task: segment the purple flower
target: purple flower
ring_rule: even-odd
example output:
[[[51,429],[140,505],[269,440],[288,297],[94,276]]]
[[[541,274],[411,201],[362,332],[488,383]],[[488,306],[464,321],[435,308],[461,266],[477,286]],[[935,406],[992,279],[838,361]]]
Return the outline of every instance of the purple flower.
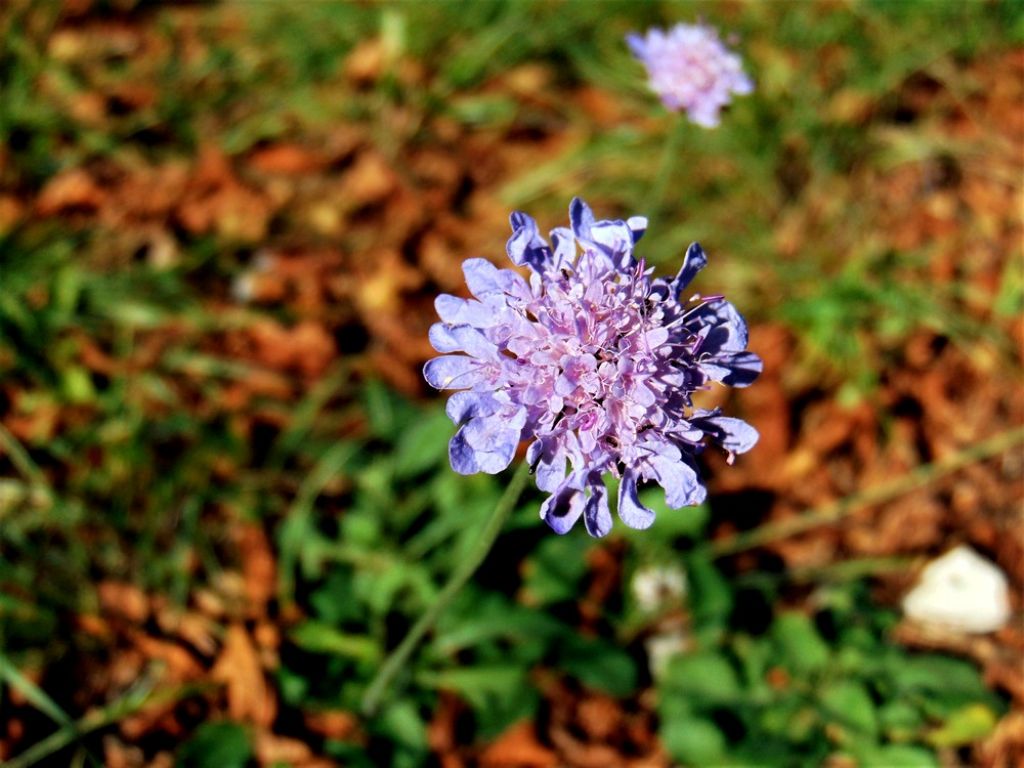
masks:
[[[448,449],[452,466],[458,473],[498,473],[510,464],[520,440],[532,440],[526,455],[540,489],[550,494],[540,508],[541,517],[558,533],[566,533],[581,516],[590,535],[605,536],[613,526],[603,474],[620,477],[616,511],[626,526],[641,529],[651,526],[655,514],[638,501],[638,483],[651,480],[663,486],[670,508],[699,504],[705,497],[695,460],[709,438],[731,455],[750,450],[759,434],[744,421],[694,407],[690,395],[716,382],[739,387],[750,385],[761,371],[762,361],[747,349],[747,327],[737,310],[721,297],[681,294],[708,259],[698,244],[691,245],[676,277],[653,279],[643,260],[634,257],[634,247],[646,228],[646,219],[636,216],[626,221],[597,221],[584,201],[575,198],[570,207],[571,229],[557,228],[550,233],[550,244],[539,235],[536,222],[525,213],[512,213],[507,253],[513,263],[531,270],[530,280],[479,258],[466,260],[463,267],[472,300],[443,294],[434,302],[441,320],[430,328],[430,342],[443,355],[427,362],[423,376],[435,388],[460,390],[449,399],[446,413],[459,428]]]
[[[644,37],[635,34],[627,35],[626,40],[632,52],[646,66],[650,79],[650,87],[661,99],[666,108],[673,111],[685,110],[693,123],[710,128],[718,126],[720,109],[731,101],[732,94],[745,95],[753,91],[753,83],[743,71],[740,57],[726,48],[715,29],[703,24],[690,25],[681,23],[666,31],[656,28],[649,29]]]

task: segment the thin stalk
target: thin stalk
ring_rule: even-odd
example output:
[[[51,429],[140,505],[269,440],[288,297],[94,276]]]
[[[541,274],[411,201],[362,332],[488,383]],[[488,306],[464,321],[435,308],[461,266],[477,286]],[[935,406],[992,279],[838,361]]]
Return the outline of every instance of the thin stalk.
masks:
[[[459,563],[438,595],[397,647],[388,656],[362,698],[362,710],[365,716],[373,716],[377,711],[384,694],[426,633],[433,627],[439,617],[474,573],[485,558],[514,508],[526,484],[529,474],[529,465],[523,462],[512,477],[504,493],[486,522],[473,549],[467,557]]]
[[[6,682],[10,687],[17,691],[34,707],[48,716],[60,726],[72,726],[72,719],[49,695],[33,682],[23,675],[17,668],[4,654],[0,651],[0,681]]]
[[[675,172],[683,138],[688,128],[688,122],[680,115],[676,115],[672,126],[667,133],[654,183],[651,189],[651,198],[648,209],[652,214],[652,218],[660,218],[664,212],[667,192],[667,188]]]
[[[152,704],[173,702],[202,691],[205,686],[188,685],[177,688],[154,692],[147,690],[133,690],[101,709],[91,711],[75,722],[65,724],[59,729],[20,754],[3,763],[3,768],[27,768],[43,760],[94,731],[110,726]]]
[[[906,573],[915,563],[918,558],[906,556],[881,556],[850,559],[822,565],[793,567],[781,572],[753,571],[735,576],[736,585],[754,585],[805,584],[838,583],[857,580],[886,573]]]
[[[990,458],[1024,442],[1024,427],[1019,427],[998,434],[990,438],[967,447],[947,457],[915,468],[904,475],[822,506],[804,515],[761,526],[751,531],[712,543],[709,551],[715,558],[732,554],[786,538],[822,526],[837,522],[853,512],[866,507],[884,503],[929,484],[944,476],[976,462]]]
[[[34,488],[43,492],[48,501],[52,501],[54,493],[47,480],[45,475],[16,437],[0,421],[0,453],[6,453],[17,470]]]

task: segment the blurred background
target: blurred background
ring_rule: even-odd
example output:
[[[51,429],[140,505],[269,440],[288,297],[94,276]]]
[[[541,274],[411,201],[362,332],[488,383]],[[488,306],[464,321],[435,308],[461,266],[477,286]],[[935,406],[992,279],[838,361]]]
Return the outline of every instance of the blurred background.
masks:
[[[1018,2],[723,2],[149,3],[126,0],[8,1],[0,4],[0,758],[9,766],[440,766],[444,768],[737,766],[1013,766],[1024,762],[1024,550],[1022,169],[1024,153],[1024,14]],[[731,467],[709,451],[707,505],[667,512],[656,490],[643,498],[661,511],[653,529],[591,540],[581,528],[559,538],[537,519],[540,494],[528,491],[482,568],[418,650],[374,718],[358,713],[365,686],[471,545],[502,490],[504,477],[458,477],[447,465],[444,402],[420,377],[437,292],[464,293],[461,261],[481,255],[504,267],[509,212],[524,209],[546,228],[565,224],[571,197],[584,196],[600,218],[651,217],[641,254],[673,275],[689,242],[699,239],[712,260],[695,288],[728,296],[746,315],[766,372],[749,390],[716,393],[716,401],[760,430],[761,443]],[[730,36],[756,86],[707,131],[664,111],[622,40],[627,33],[701,18]]]

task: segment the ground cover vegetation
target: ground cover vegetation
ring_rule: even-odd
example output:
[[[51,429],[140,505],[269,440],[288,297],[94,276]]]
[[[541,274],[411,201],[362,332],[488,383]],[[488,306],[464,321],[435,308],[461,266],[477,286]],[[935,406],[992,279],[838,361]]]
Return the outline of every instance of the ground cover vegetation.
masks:
[[[1024,15],[1014,2],[627,3],[169,3],[13,0],[0,6],[0,757],[11,766],[466,766],[1012,766],[1024,759],[1024,634],[1019,621],[1024,584],[1021,192],[1024,133]],[[701,460],[710,495],[702,506],[670,511],[657,487],[640,493],[658,519],[650,530],[556,536],[536,515],[543,495],[528,490],[483,566],[412,657],[372,717],[359,710],[369,680],[473,544],[508,477],[452,473],[443,403],[420,377],[437,293],[464,293],[462,260],[477,255],[504,267],[509,211],[527,210],[547,232],[579,194],[603,217],[649,216],[645,255],[661,274],[676,272],[689,243],[698,239],[714,260],[713,283],[744,311],[765,370],[755,386],[707,398],[757,427],[761,442],[729,468],[714,450]],[[714,131],[692,125],[662,108],[624,42],[627,34],[700,17],[730,35],[755,88],[726,109]],[[958,542],[969,544],[1007,573],[1016,623],[977,637],[922,627],[901,617],[898,603],[921,565]]]

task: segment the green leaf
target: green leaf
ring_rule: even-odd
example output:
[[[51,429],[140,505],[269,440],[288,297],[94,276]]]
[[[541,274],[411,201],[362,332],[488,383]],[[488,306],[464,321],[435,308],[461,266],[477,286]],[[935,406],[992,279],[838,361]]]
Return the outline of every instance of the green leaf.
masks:
[[[900,700],[894,700],[885,703],[879,707],[877,712],[880,725],[889,739],[895,741],[905,741],[912,740],[919,732],[925,721],[920,711],[906,701]]]
[[[983,704],[971,704],[956,711],[939,727],[929,732],[925,738],[928,743],[937,747],[954,747],[963,746],[979,740],[990,734],[995,728],[998,718],[995,712]]]
[[[794,724],[802,725],[808,718],[806,713],[809,709],[804,703],[801,697],[795,694],[781,694],[771,700],[770,706],[762,707],[757,711],[756,726],[756,733],[789,743],[794,740],[796,728]],[[817,714],[812,710],[812,714]]]
[[[289,637],[301,648],[309,652],[329,654],[374,663],[381,659],[381,650],[370,638],[360,635],[345,633],[325,623],[314,620],[308,620],[293,628]]]
[[[247,730],[238,724],[227,722],[214,722],[201,725],[189,741],[184,744],[178,754],[176,765],[182,768],[245,768],[253,756],[253,752]]]
[[[853,730],[852,736],[855,741],[865,737],[875,741],[878,733],[878,722],[874,704],[867,690],[861,683],[851,680],[841,680],[833,683],[826,683],[819,700],[829,719]]]
[[[410,403],[378,380],[369,380],[363,389],[364,409],[370,423],[371,434],[376,437],[390,440],[398,437],[403,429],[415,420],[416,411]]]
[[[940,764],[936,756],[924,747],[914,745],[896,744],[890,744],[856,751],[859,764],[859,768],[937,768]]]
[[[494,664],[418,673],[417,680],[422,685],[459,693],[473,708],[479,736],[484,738],[497,735],[515,721],[532,716],[536,711],[540,697],[527,678],[527,669],[521,665],[503,664]]]
[[[545,605],[575,599],[580,593],[580,584],[587,571],[586,553],[594,545],[590,537],[573,535],[544,537],[536,548],[533,555],[527,560],[524,570],[525,575],[523,588],[525,601],[532,605]]]
[[[399,598],[404,598],[406,591],[411,588],[416,575],[413,567],[403,567],[397,562],[395,566],[382,572],[373,572],[366,570],[357,571],[354,576],[353,585],[353,597],[363,604],[374,614],[383,616],[395,609]],[[420,577],[426,577],[420,568]]]
[[[735,637],[733,643],[733,650],[739,662],[744,684],[750,694],[770,694],[770,689],[765,679],[767,672],[774,662],[775,653],[770,642],[763,638],[753,638],[742,634]]]
[[[968,661],[934,654],[917,656],[900,656],[890,659],[886,667],[890,672],[891,676],[888,682],[894,686],[896,695],[901,695],[917,705],[927,717],[938,720],[945,720],[959,710],[972,704],[982,704],[997,712],[1002,710],[1002,701],[983,684],[979,671]]]
[[[727,741],[723,733],[708,719],[696,717],[679,716],[663,718],[659,731],[662,741],[672,757],[688,765],[697,766],[721,765],[724,761]]]
[[[706,554],[694,553],[687,561],[687,572],[691,607],[697,631],[703,634],[703,630],[717,630],[724,626],[733,608],[733,595],[728,582],[715,567]],[[701,637],[702,641],[710,638]]]
[[[442,471],[435,474],[430,485],[429,490],[431,500],[436,509],[443,514],[451,514],[460,510],[466,491],[465,477],[451,471]],[[493,503],[496,503],[498,497],[496,493],[487,493],[488,499],[493,495]]]
[[[497,664],[493,665],[455,668],[438,671],[424,671],[417,674],[417,680],[425,686],[458,692],[477,709],[485,709],[493,698],[504,698],[512,696],[517,689],[529,685],[524,668],[517,665]]]
[[[620,697],[629,695],[635,691],[637,684],[637,671],[634,659],[621,648],[601,639],[569,636],[559,645],[560,653],[558,667],[571,675],[588,687]]]
[[[426,726],[415,707],[410,701],[400,700],[387,707],[374,721],[374,729],[389,737],[395,742],[417,752],[427,750],[427,741]]]
[[[566,627],[548,614],[529,609],[511,602],[502,595],[494,593],[467,593],[440,619],[432,648],[439,654],[450,656],[490,641],[509,640],[513,645],[513,654],[521,659],[531,656],[532,652],[523,653],[523,646],[542,645],[542,641],[553,639],[566,631]]]
[[[448,440],[454,428],[443,410],[438,409],[425,414],[421,414],[400,437],[395,452],[394,476],[398,479],[405,479],[416,475],[429,468],[442,465],[447,458],[447,450]]]
[[[353,580],[351,571],[346,568],[332,568],[322,582],[310,597],[309,602],[316,617],[330,625],[337,626],[346,621],[357,620],[362,617],[361,606],[352,598],[353,590]]]
[[[87,404],[95,401],[97,395],[88,371],[84,367],[78,366],[72,366],[65,369],[62,374],[62,393],[70,404]]]
[[[72,315],[79,300],[83,285],[82,272],[70,267],[62,267],[55,276],[53,283],[53,307],[63,315]]]
[[[691,699],[700,706],[732,703],[742,698],[743,692],[736,672],[729,660],[719,653],[708,650],[675,656],[669,662],[661,683],[661,689],[673,695],[677,694]]]
[[[771,631],[772,637],[777,649],[781,663],[794,672],[801,675],[821,671],[828,664],[830,654],[828,645],[823,640],[807,615],[797,612],[787,612],[779,615],[773,624]]]
[[[923,692],[941,694],[955,693],[969,696],[984,697],[987,691],[976,668],[970,662],[936,654],[924,654],[904,658],[894,659],[890,671],[893,681],[901,692]]]
[[[290,705],[300,707],[308,701],[309,696],[310,680],[301,674],[290,669],[285,665],[281,665],[276,671],[275,675],[277,687],[281,694],[283,700]]]
[[[465,124],[474,124],[501,125],[511,122],[515,117],[517,110],[516,102],[507,96],[497,95],[482,95],[478,96],[466,96],[448,101],[448,107],[453,118]]]
[[[379,543],[382,537],[380,521],[378,515],[371,510],[364,508],[357,508],[348,512],[341,521],[340,525],[341,531],[340,539],[350,546],[363,548],[371,552],[375,544]]]

